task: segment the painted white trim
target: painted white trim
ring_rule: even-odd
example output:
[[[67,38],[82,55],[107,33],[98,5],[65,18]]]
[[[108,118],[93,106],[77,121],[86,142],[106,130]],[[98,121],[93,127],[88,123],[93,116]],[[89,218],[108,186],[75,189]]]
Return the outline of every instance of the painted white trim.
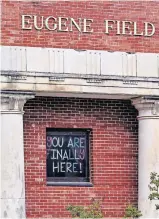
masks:
[[[104,75],[118,76],[129,77],[127,76],[136,77],[159,77],[159,54],[155,53],[137,53],[117,52],[119,51],[111,52],[99,50],[80,50],[68,49],[46,48],[37,47],[9,46],[1,46],[2,59],[2,63],[1,70],[4,71],[31,72],[55,73],[62,74],[70,74],[93,75]]]

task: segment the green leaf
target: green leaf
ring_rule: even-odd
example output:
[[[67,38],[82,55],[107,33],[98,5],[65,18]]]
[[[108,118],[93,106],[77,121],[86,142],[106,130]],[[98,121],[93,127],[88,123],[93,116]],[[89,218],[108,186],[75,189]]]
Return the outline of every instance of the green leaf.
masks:
[[[159,175],[155,172],[151,172],[150,177],[150,181],[149,188],[151,193],[150,194],[148,197],[150,200],[158,200],[159,198]]]

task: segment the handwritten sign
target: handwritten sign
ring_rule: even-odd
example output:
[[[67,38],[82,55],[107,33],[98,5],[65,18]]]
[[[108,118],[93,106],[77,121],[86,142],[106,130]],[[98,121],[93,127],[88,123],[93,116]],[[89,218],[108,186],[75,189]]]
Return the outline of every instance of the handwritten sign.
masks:
[[[73,130],[59,130],[55,129],[57,130],[48,131],[47,134],[46,138],[47,158],[47,177],[50,178],[50,177],[54,179],[59,177],[62,178],[64,177],[73,179],[78,177],[83,178],[87,178],[88,176],[88,166],[89,164],[88,159],[89,154],[88,133],[85,131],[78,131],[77,129]]]

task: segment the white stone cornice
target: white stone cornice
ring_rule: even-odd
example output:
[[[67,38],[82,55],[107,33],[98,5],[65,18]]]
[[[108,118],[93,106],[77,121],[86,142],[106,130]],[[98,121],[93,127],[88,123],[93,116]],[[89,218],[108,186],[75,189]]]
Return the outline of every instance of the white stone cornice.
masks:
[[[153,98],[155,97],[141,97],[133,99],[132,98],[132,103],[138,111],[139,113],[138,119],[159,119],[159,97]]]
[[[2,60],[0,82],[1,80],[1,90],[9,90],[32,91],[46,97],[48,93],[53,96],[56,95],[67,95],[71,94],[76,95],[90,95],[95,96],[108,95],[111,99],[111,95],[126,99],[128,99],[140,96],[159,96],[159,57],[157,53],[140,53],[114,52],[99,50],[81,50],[52,48],[32,47],[10,46],[1,46]]]
[[[30,99],[34,98],[34,94],[32,93],[27,92],[27,93],[16,92],[8,91],[2,91],[1,96],[1,113],[23,113],[23,109],[25,102],[29,99]]]
[[[34,47],[12,46],[1,46],[1,53],[3,54],[1,64],[1,71],[28,72],[39,72],[48,73],[67,74],[98,75],[110,75],[128,77],[126,76],[139,77],[148,77],[159,78],[159,71],[158,67],[159,63],[158,53],[139,53],[117,52],[119,51],[112,52],[100,50],[83,50],[52,48]],[[14,80],[14,82],[17,80],[26,80],[25,76],[19,74],[15,77],[12,77],[8,80]]]

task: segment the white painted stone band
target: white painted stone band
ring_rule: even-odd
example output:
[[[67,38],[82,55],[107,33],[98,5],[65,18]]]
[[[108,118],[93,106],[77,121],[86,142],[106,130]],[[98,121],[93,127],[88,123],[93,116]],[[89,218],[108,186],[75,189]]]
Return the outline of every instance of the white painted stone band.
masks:
[[[1,53],[3,54],[1,64],[2,62],[1,69],[2,71],[27,72],[39,72],[50,73],[65,74],[98,75],[108,75],[121,76],[146,77],[150,78],[155,77],[159,78],[159,71],[158,67],[159,63],[158,53],[138,53],[116,52],[118,51],[112,52],[100,50],[83,50],[52,48],[34,47],[12,46],[1,46]],[[22,76],[23,75],[18,75],[18,77]]]

